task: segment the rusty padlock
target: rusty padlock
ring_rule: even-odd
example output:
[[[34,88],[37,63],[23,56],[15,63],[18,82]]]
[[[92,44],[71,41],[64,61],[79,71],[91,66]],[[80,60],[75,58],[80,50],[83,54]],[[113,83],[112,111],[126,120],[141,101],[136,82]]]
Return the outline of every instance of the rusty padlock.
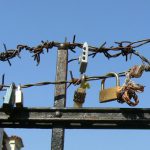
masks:
[[[83,102],[84,103],[86,95],[86,89],[85,89],[81,87],[80,87],[75,91],[74,96],[74,100],[73,98],[74,102],[74,107],[82,107]]]
[[[82,75],[81,79],[81,83],[79,89],[78,87],[74,94],[74,100],[73,98],[74,102],[74,107],[77,108],[81,108],[85,100],[86,94],[86,89],[89,88],[90,88],[89,83],[87,83],[85,79],[87,77],[84,75]]]
[[[102,103],[111,101],[116,100],[117,100],[117,91],[120,87],[120,82],[118,74],[114,72],[111,72],[106,75],[107,76],[115,76],[116,80],[116,86],[114,87],[108,88],[106,90],[104,84],[105,86],[105,80],[107,79],[102,79],[101,84],[101,89],[99,97],[100,102]]]

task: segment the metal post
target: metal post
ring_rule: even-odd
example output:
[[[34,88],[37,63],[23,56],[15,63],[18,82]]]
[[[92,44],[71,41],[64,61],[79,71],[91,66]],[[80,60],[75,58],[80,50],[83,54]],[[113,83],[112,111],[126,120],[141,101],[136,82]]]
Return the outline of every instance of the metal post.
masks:
[[[68,50],[66,48],[62,47],[61,47],[59,48],[58,49],[57,56],[57,60],[56,77],[56,81],[62,81],[67,80],[67,74],[68,58]],[[64,148],[64,128],[53,128],[52,131],[52,137],[51,146],[51,150],[63,150]],[[54,103],[54,107],[58,108],[62,108],[66,106],[66,84],[59,84],[55,86],[55,94]],[[58,110],[55,115],[58,117],[62,116],[61,115]]]
[[[3,146],[3,137],[4,129],[2,128],[0,128],[0,150],[2,150]]]

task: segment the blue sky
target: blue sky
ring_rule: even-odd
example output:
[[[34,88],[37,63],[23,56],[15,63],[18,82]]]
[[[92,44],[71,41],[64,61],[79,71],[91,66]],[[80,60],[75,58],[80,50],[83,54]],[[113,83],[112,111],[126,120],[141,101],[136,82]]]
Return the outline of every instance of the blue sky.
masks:
[[[76,35],[76,42],[86,42],[90,45],[99,46],[106,41],[108,46],[112,46],[115,41],[124,41],[122,40],[134,41],[149,38],[150,32],[149,28],[150,24],[149,16],[150,12],[150,1],[146,0],[142,1],[142,0],[91,0],[65,0],[61,1],[41,0],[28,0],[24,1],[16,0],[11,1],[5,0],[0,0],[0,17],[1,21],[0,30],[0,48],[1,52],[4,51],[3,43],[7,44],[7,48],[16,48],[16,45],[21,44],[26,44],[30,46],[35,46],[40,44],[41,40],[58,41],[63,42],[66,36],[70,42],[75,33]],[[150,137],[150,130],[66,130],[65,143],[65,150],[86,149],[86,150],[97,149],[104,149],[102,150],[114,149],[129,150],[134,149],[139,150],[148,146]],[[41,64],[37,67],[31,56],[28,52],[21,52],[21,59],[17,58],[11,60],[12,66],[11,68],[7,62],[0,62],[1,74],[5,73],[6,78],[4,83],[9,84],[13,82],[20,84],[33,83],[43,81],[54,81],[55,79],[56,49],[54,48],[47,54],[41,56]],[[124,57],[117,57],[119,58],[109,60],[101,54],[94,59],[89,59],[86,75],[90,76],[101,75],[111,71],[120,72],[128,70],[131,67],[136,64],[141,64],[141,60],[134,56],[130,61],[126,62]],[[10,135],[14,134],[22,137],[25,147],[23,150],[39,150],[43,149],[46,150],[50,148],[51,130],[11,129],[5,129],[9,136]],[[23,89],[24,95],[24,105],[27,107],[52,107],[53,105],[54,86],[50,85],[50,86]],[[100,104],[98,97],[100,89],[100,81],[90,82],[91,87],[87,92],[86,102],[83,106],[87,107],[129,107],[125,104],[122,105],[115,102],[104,104]],[[146,86],[144,93],[139,94],[140,102],[137,107],[150,107],[149,95],[150,83],[148,79],[148,73],[144,73],[142,78],[134,80]],[[67,106],[72,108],[73,104],[72,98],[77,87],[72,86],[68,89],[67,100]],[[79,77],[79,66],[78,62],[69,63],[69,70],[72,70],[75,77]],[[149,44],[138,49],[137,50],[143,55],[150,57],[148,50],[150,46]],[[69,58],[78,57],[81,51],[78,48],[76,54],[69,53]],[[0,93],[2,104],[2,98],[5,94],[5,92]],[[108,83],[112,85],[114,81],[110,80]],[[121,78],[121,83],[124,83],[124,78]]]

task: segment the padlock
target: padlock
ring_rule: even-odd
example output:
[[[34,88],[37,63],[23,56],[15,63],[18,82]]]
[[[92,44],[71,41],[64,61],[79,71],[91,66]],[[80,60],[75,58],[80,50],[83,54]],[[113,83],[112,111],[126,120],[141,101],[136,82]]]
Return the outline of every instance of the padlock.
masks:
[[[21,108],[23,107],[23,93],[21,89],[21,87],[19,84],[15,92],[15,101],[16,107]]]
[[[100,102],[102,103],[111,101],[116,100],[117,100],[117,91],[120,87],[120,82],[118,74],[114,72],[111,72],[106,75],[107,76],[115,76],[116,80],[116,86],[114,87],[109,88],[105,89],[104,84],[105,86],[105,80],[107,79],[102,79],[101,84],[101,89],[99,97]]]
[[[81,77],[81,83],[79,88],[75,91],[74,96],[74,107],[79,108],[81,108],[85,100],[86,94],[86,89],[89,89],[90,87],[89,83],[87,82],[86,81],[86,77],[87,76],[83,75]]]
[[[74,96],[74,100],[73,98],[74,102],[74,107],[79,107],[77,108],[82,107],[83,102],[84,103],[86,95],[86,89],[81,87],[80,87],[75,91]]]
[[[11,109],[13,107],[15,100],[15,85],[13,82],[8,89],[7,87],[6,95],[4,97],[3,108],[7,110]]]
[[[88,60],[88,52],[89,50],[87,42],[86,41],[83,45],[82,52],[82,54],[79,58],[80,66],[80,70],[81,74],[85,73],[86,71]]]

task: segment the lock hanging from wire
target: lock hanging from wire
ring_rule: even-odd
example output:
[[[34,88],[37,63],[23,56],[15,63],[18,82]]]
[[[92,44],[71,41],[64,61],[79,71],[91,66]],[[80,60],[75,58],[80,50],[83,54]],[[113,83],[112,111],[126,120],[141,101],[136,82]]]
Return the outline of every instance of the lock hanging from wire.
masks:
[[[85,75],[82,74],[86,72],[86,70],[88,62],[88,54],[89,48],[87,43],[86,41],[83,45],[82,52],[81,56],[79,56],[80,69],[79,70],[81,74],[81,83],[79,88],[77,88],[77,89],[74,93],[74,107],[79,108],[81,108],[85,100],[86,94],[86,88],[89,88],[89,84],[85,81]]]
[[[82,75],[80,87],[78,88],[77,89],[74,93],[74,100],[73,98],[74,102],[74,107],[79,108],[81,108],[83,104],[85,101],[86,93],[86,89],[89,88],[90,88],[89,83],[88,84],[85,80],[85,75]]]
[[[117,100],[117,92],[120,87],[120,80],[118,74],[114,72],[109,72],[111,73],[106,74],[106,76],[112,76],[116,78],[116,85],[112,87],[108,88],[105,88],[105,80],[107,79],[102,79],[101,84],[101,90],[99,94],[99,99],[101,103],[109,102],[112,101]]]
[[[13,107],[15,100],[15,85],[13,82],[10,86],[10,87],[7,88],[6,95],[4,96],[3,107],[5,110],[9,110]]]
[[[88,56],[89,48],[87,43],[86,41],[83,45],[82,52],[81,56],[79,57],[80,69],[80,73],[82,74],[86,72],[86,70],[88,62]]]
[[[16,90],[15,82],[14,84],[13,82],[10,86],[10,87],[7,88],[6,93],[4,97],[3,106],[4,109],[8,111],[12,109],[16,103],[16,107],[18,108],[22,108],[23,106],[23,92],[21,91],[21,87],[19,84]]]

